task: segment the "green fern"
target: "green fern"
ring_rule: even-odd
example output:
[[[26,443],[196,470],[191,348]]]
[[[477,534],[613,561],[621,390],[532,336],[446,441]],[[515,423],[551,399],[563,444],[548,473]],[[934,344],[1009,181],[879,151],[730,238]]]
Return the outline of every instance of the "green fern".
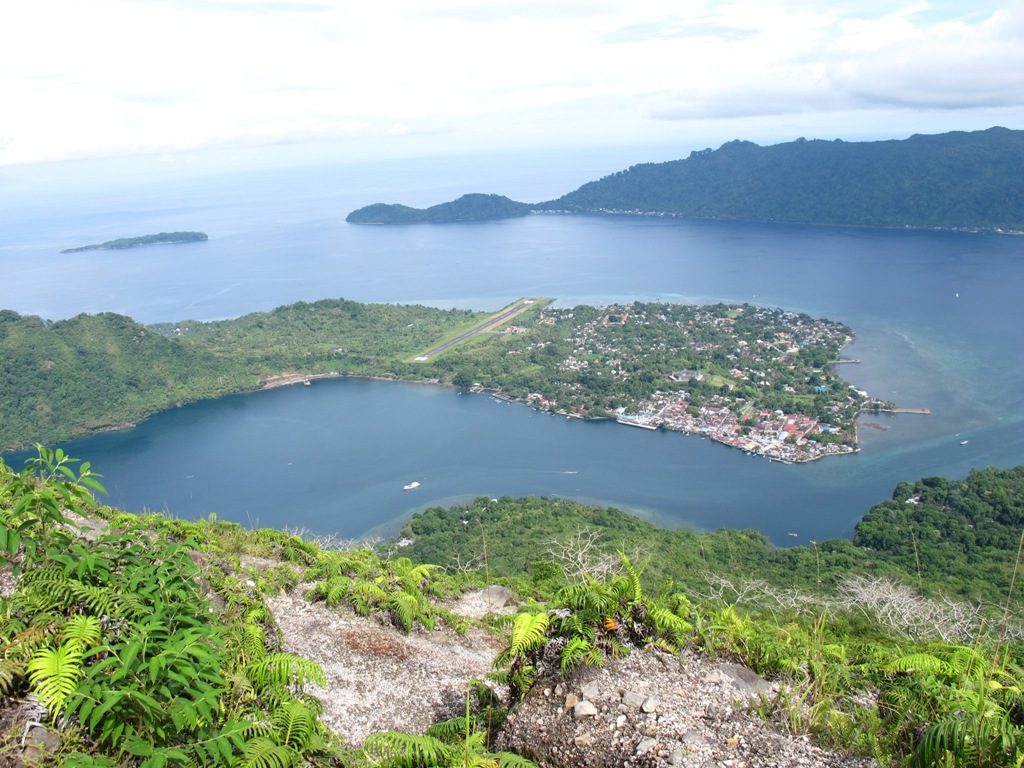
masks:
[[[388,768],[421,768],[425,766],[448,766],[453,762],[457,754],[454,747],[430,736],[417,736],[394,732],[386,732],[369,735],[363,745],[363,751],[373,764]]]
[[[415,621],[418,617],[420,606],[417,598],[405,592],[395,592],[390,597],[389,604],[392,613],[399,627],[406,633],[411,630]]]
[[[667,636],[668,640],[674,645],[680,645],[693,630],[693,626],[669,610],[659,607],[655,607],[650,610],[649,614],[657,631]]]
[[[350,592],[353,608],[359,614],[365,616],[386,602],[388,597],[387,592],[377,584],[369,581],[358,581],[353,584]]]
[[[640,603],[643,599],[643,592],[640,579],[640,574],[623,552],[617,551],[627,575],[629,588],[629,598],[632,603]]]
[[[26,669],[28,673],[30,686],[40,702],[54,718],[59,715],[69,697],[75,690],[83,675],[83,648],[77,640],[69,640],[56,649],[45,648],[38,651],[28,663]]]
[[[284,704],[277,708],[271,715],[271,722],[278,735],[278,742],[301,751],[308,747],[316,731],[316,714],[301,702],[293,701]]]
[[[307,682],[312,682],[322,687],[326,684],[326,678],[322,668],[313,661],[287,653],[273,653],[252,663],[246,670],[247,677],[258,687],[277,686],[291,686],[300,688]]]
[[[243,768],[290,768],[301,761],[301,754],[290,746],[279,744],[269,738],[258,736],[248,741],[245,746],[242,763]]]
[[[511,641],[508,651],[510,656],[515,657],[522,656],[540,647],[545,642],[545,634],[551,618],[547,612],[539,612],[537,613],[520,613],[516,618],[513,626]]]
[[[953,665],[929,653],[919,652],[903,656],[895,660],[886,666],[886,672],[890,674],[899,673],[922,672],[933,673],[948,676],[954,675],[956,670]]]
[[[102,632],[100,621],[95,616],[77,615],[72,617],[64,627],[61,634],[65,641],[78,643],[83,650],[89,649],[97,644],[101,638]]]
[[[507,752],[502,752],[497,754],[497,760],[499,768],[538,768],[537,764],[530,760],[515,754]]]
[[[425,731],[424,735],[449,743],[462,739],[467,731],[476,731],[478,727],[478,721],[472,714],[468,717],[460,716],[433,724]]]
[[[563,674],[567,673],[571,669],[581,663],[587,666],[603,666],[604,658],[601,650],[582,637],[576,636],[571,638],[562,651],[560,658],[560,668]]]

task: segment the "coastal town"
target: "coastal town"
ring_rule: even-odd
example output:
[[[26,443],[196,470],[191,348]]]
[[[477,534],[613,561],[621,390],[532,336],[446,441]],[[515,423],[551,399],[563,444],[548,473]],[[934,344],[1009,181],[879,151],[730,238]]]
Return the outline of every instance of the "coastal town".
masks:
[[[634,304],[569,308],[541,307],[501,331],[500,356],[476,354],[453,363],[456,369],[472,370],[476,386],[496,390],[540,409],[580,418],[613,418],[622,424],[647,429],[666,429],[701,436],[752,454],[787,463],[804,462],[857,451],[856,415],[864,408],[887,406],[840,379],[831,366],[840,361],[840,350],[853,339],[847,326],[799,313],[747,305],[697,306],[638,302]]]

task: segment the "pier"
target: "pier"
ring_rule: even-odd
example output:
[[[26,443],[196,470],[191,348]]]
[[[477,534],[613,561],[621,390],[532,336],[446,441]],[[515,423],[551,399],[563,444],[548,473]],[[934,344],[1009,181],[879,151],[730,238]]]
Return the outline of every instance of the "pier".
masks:
[[[926,408],[898,408],[862,408],[860,413],[881,413],[904,414],[930,415],[930,409]]]

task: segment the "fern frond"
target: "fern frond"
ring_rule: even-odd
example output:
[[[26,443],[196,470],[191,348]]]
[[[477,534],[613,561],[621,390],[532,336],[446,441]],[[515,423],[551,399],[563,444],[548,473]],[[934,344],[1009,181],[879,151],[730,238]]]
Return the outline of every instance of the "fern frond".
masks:
[[[693,629],[692,625],[669,610],[659,607],[654,607],[649,614],[657,631],[666,636],[674,644],[681,644]]]
[[[276,686],[302,686],[309,680],[322,687],[326,684],[325,674],[319,664],[304,658],[286,653],[275,653],[251,663],[246,671],[246,675],[257,687]]]
[[[530,760],[515,754],[507,752],[501,752],[496,755],[499,768],[538,768],[537,764]]]
[[[532,613],[522,613],[517,616],[513,626],[511,642],[509,648],[509,652],[512,657],[523,656],[543,644],[550,619],[548,612]]]
[[[950,676],[955,675],[955,669],[947,662],[931,654],[921,652],[904,655],[884,667],[887,674],[917,672],[925,672]]]
[[[245,747],[242,764],[243,768],[290,768],[301,760],[300,754],[294,749],[288,746],[277,744],[270,739],[262,736],[249,740]]]
[[[622,551],[617,551],[627,575],[629,586],[629,595],[632,603],[640,603],[643,599],[643,593],[640,578],[640,573]]]
[[[83,653],[81,646],[75,641],[68,641],[56,649],[47,648],[38,651],[27,664],[30,686],[40,701],[54,717],[60,714],[67,699],[75,690],[83,675],[82,663]]]
[[[308,746],[316,729],[316,714],[304,704],[298,701],[291,701],[280,706],[271,714],[271,723],[278,733],[280,743],[293,747],[301,752]]]
[[[0,660],[0,695],[5,696],[11,695],[18,686],[26,673],[25,663],[18,660],[8,658],[4,658]]]
[[[91,648],[99,642],[102,632],[100,621],[95,616],[77,615],[72,617],[64,627],[61,636],[67,642],[77,642],[84,651]]]
[[[368,736],[363,745],[363,751],[374,763],[399,768],[421,768],[421,766],[444,766],[454,761],[456,753],[454,748],[433,737],[427,736],[416,736],[394,732],[383,732]]]
[[[451,743],[463,739],[467,731],[476,731],[478,727],[477,719],[472,715],[467,719],[464,715],[436,723],[427,728],[424,734],[442,741]]]
[[[262,627],[253,623],[247,623],[241,627],[240,638],[240,647],[245,661],[261,658],[267,655],[265,632]]]
[[[353,607],[358,614],[366,616],[374,609],[385,603],[388,597],[387,593],[377,583],[366,581],[358,581],[353,584],[350,593]]]
[[[560,658],[560,668],[563,674],[567,674],[566,673],[585,659],[590,651],[594,649],[590,642],[581,637],[577,636],[571,638],[562,651]]]
[[[411,630],[414,622],[419,611],[419,602],[415,597],[405,592],[396,592],[391,595],[389,602],[392,615],[402,630],[407,633]]]

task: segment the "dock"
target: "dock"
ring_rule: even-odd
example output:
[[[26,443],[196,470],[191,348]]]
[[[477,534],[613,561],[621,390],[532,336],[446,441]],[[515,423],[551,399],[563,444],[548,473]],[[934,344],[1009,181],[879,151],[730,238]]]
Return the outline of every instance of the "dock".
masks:
[[[862,408],[860,413],[881,413],[904,414],[930,415],[930,409],[926,408],[892,408],[888,409],[882,408]]]

